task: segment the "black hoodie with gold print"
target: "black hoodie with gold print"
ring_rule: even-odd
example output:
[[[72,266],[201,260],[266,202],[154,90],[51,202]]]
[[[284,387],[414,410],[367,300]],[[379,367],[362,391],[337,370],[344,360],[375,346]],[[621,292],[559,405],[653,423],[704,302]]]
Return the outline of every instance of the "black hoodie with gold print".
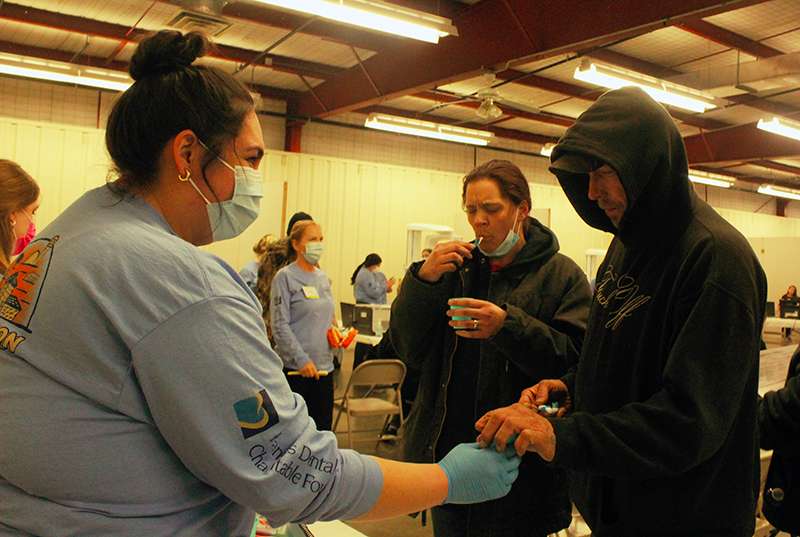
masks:
[[[578,369],[565,378],[575,404],[571,416],[553,421],[557,443],[555,463],[570,469],[570,494],[596,536],[689,535],[752,535],[759,476],[756,419],[759,344],[766,297],[766,277],[746,239],[695,194],[688,180],[686,152],[680,135],[667,111],[637,88],[627,88],[606,93],[575,122],[553,150],[551,168],[577,212],[590,226],[616,234],[597,275],[595,293]],[[627,195],[628,207],[617,229],[601,209],[587,197],[588,175],[569,163],[576,156],[609,164],[617,173]]]

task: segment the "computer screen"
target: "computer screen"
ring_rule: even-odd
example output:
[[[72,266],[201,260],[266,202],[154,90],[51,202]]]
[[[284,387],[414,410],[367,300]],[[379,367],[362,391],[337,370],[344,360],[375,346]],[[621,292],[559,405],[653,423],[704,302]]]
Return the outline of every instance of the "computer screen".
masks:
[[[355,316],[355,304],[340,302],[341,314],[341,320],[344,327],[349,328],[354,326]]]
[[[353,325],[361,334],[370,335],[374,335],[373,324],[373,308],[363,305],[356,305],[354,308],[354,316]]]

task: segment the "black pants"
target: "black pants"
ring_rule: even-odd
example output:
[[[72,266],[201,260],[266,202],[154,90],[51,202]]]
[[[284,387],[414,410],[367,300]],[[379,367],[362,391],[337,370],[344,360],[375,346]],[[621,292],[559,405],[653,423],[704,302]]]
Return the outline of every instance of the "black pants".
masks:
[[[434,534],[434,537],[469,537],[478,533],[484,535],[487,530],[485,524],[486,521],[475,521],[477,526],[481,528],[471,527],[471,517],[474,514],[470,512],[470,505],[444,505],[431,508]],[[524,537],[548,537],[544,534],[529,533],[526,532]],[[489,530],[489,534],[494,534],[501,535],[507,533],[498,527],[496,531]],[[522,537],[519,533],[516,537]]]
[[[333,384],[333,373],[326,376],[322,376],[317,380],[313,378],[307,378],[299,376],[287,376],[288,382],[292,391],[302,396],[307,405],[309,414],[315,422],[318,430],[331,430],[332,422],[334,389]]]
[[[374,346],[364,343],[356,343],[354,352],[354,356],[353,371],[362,363],[368,358]]]

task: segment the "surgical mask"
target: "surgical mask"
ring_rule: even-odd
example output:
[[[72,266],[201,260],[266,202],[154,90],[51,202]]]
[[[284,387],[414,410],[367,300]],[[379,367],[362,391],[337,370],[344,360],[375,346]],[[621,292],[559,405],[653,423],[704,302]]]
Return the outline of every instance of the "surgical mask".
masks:
[[[263,197],[263,186],[259,172],[252,168],[238,165],[233,167],[220,157],[215,157],[224,165],[234,172],[235,183],[234,194],[230,200],[211,203],[189,176],[188,181],[203,199],[206,203],[207,211],[212,232],[213,242],[234,238],[239,235],[253,223],[259,215],[261,198]],[[199,142],[207,149],[206,144]]]
[[[308,242],[305,247],[305,252],[302,254],[306,261],[312,265],[318,264],[324,251],[324,246],[322,242],[318,242]]]
[[[32,241],[36,234],[36,228],[32,218],[25,213],[29,220],[29,225],[26,233],[21,237],[17,238],[13,252],[15,256],[21,253],[28,245]]]
[[[515,231],[516,225],[516,220],[520,209],[516,209],[514,219],[515,223],[509,231],[506,237],[494,251],[488,252],[481,248],[479,242],[477,245],[480,252],[487,257],[492,258],[499,258],[508,254],[518,242],[520,238],[518,233]]]

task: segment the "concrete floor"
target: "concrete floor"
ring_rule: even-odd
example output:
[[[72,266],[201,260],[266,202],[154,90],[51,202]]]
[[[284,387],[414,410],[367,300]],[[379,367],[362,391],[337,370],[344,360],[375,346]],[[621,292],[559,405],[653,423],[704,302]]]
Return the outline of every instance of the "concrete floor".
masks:
[[[350,521],[345,523],[369,537],[432,537],[433,533],[429,515],[427,525],[423,528],[420,517],[403,516],[385,520],[372,522],[356,522]],[[391,459],[400,460],[402,455],[402,446],[400,442],[377,442],[377,436],[383,424],[383,419],[379,418],[362,419],[353,419],[351,425],[354,431],[360,431],[353,433],[353,448],[361,453],[368,454]],[[353,355],[352,351],[346,351],[343,357],[342,366],[336,373],[334,378],[335,390],[335,397],[342,396],[348,380],[352,371]],[[346,415],[342,417],[336,431],[339,446],[344,448],[348,447]]]
[[[433,533],[431,524],[429,519],[427,526],[422,527],[418,516],[416,519],[407,516],[380,521],[372,522],[346,522],[347,524],[369,537],[432,537]]]

